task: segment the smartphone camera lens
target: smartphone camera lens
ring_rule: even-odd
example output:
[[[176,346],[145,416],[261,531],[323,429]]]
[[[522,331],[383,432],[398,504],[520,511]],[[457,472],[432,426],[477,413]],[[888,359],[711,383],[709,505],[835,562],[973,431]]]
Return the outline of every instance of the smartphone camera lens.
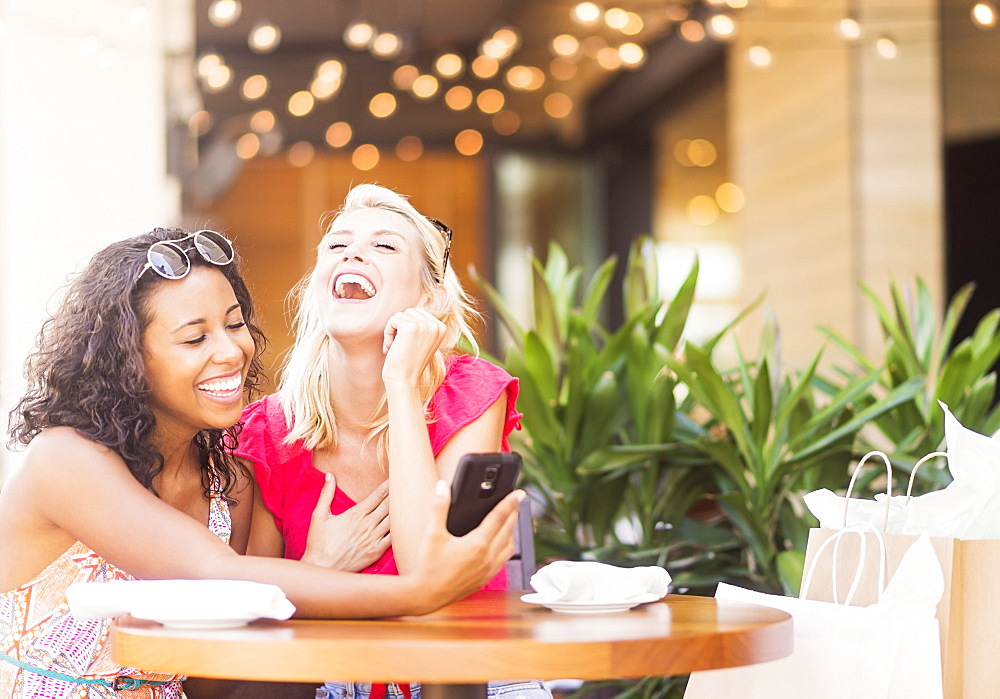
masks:
[[[491,491],[495,486],[495,482],[498,472],[498,467],[490,467],[484,468],[483,479],[480,484],[481,491]]]

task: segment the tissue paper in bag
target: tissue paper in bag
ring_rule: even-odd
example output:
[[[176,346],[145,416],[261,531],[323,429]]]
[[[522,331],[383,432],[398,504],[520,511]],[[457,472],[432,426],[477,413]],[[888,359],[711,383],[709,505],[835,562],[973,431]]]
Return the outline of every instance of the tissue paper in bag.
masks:
[[[887,571],[891,579],[904,552],[922,534],[928,534],[944,573],[945,591],[936,611],[940,629],[945,698],[992,699],[1000,686],[1000,666],[993,651],[995,637],[1000,625],[1000,456],[1000,440],[975,433],[961,425],[942,403],[945,414],[945,429],[949,468],[955,480],[942,490],[915,497],[902,509],[890,510],[890,530],[906,532],[885,534]],[[837,532],[834,528],[810,529],[805,565],[807,569],[821,543]],[[852,605],[872,604],[877,588],[873,573],[866,573]],[[809,592],[809,599],[832,601],[832,588],[815,588]],[[843,541],[841,555],[850,556],[852,541]],[[880,503],[870,501],[864,503],[884,509],[884,500]],[[842,577],[839,586],[850,584]],[[853,577],[853,569],[843,573]],[[842,522],[842,503],[838,508]]]

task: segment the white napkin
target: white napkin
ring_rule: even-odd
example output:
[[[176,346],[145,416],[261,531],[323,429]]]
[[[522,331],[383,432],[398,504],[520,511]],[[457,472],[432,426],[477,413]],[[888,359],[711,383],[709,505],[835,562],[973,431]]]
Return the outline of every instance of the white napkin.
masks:
[[[659,598],[667,594],[671,578],[665,569],[655,566],[624,568],[596,562],[557,561],[542,567],[530,579],[531,586],[547,602],[604,601],[608,602],[623,601],[642,595],[653,593]]]
[[[78,583],[67,588],[67,599],[73,615],[79,619],[109,618],[130,614],[139,618],[167,622],[180,619],[187,622],[206,621],[248,621],[260,618],[284,620],[294,614],[295,608],[278,586],[254,582],[234,580],[145,580]]]

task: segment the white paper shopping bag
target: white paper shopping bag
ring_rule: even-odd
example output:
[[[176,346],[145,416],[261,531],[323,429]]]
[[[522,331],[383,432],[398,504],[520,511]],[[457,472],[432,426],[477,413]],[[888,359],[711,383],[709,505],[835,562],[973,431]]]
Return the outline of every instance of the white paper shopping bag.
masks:
[[[942,695],[940,648],[934,609],[943,584],[937,560],[929,541],[923,537],[911,548],[900,565],[903,571],[896,584],[887,584],[880,602],[864,607],[765,594],[720,583],[715,598],[774,607],[792,614],[794,629],[794,652],[786,658],[756,665],[692,673],[685,695],[686,699],[717,699],[724,696],[751,699],[841,699],[848,697],[907,699],[939,699]],[[848,528],[839,535],[857,534],[854,528]],[[852,584],[845,592],[852,595]]]

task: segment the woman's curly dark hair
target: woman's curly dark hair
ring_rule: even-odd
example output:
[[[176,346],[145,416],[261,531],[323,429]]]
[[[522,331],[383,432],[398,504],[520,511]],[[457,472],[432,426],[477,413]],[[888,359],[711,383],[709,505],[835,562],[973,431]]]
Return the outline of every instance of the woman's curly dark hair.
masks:
[[[119,454],[137,480],[154,494],[153,478],[163,470],[164,459],[153,443],[155,418],[149,407],[142,338],[150,321],[149,296],[158,285],[170,282],[149,269],[141,275],[150,245],[160,240],[178,240],[188,235],[183,229],[159,229],[109,245],[94,256],[84,270],[71,281],[58,310],[43,324],[33,353],[27,358],[24,371],[29,387],[9,416],[11,447],[26,445],[45,428],[64,425]],[[206,429],[197,434],[194,441],[201,455],[202,476],[206,497],[214,489],[216,477],[225,496],[230,496],[240,474],[249,475],[232,453],[242,424],[226,429]],[[189,240],[181,244],[193,265],[217,268],[231,284],[256,348],[244,387],[248,400],[259,394],[263,376],[259,355],[266,341],[257,324],[250,294],[239,272],[239,257],[226,266],[215,266],[203,259]]]

